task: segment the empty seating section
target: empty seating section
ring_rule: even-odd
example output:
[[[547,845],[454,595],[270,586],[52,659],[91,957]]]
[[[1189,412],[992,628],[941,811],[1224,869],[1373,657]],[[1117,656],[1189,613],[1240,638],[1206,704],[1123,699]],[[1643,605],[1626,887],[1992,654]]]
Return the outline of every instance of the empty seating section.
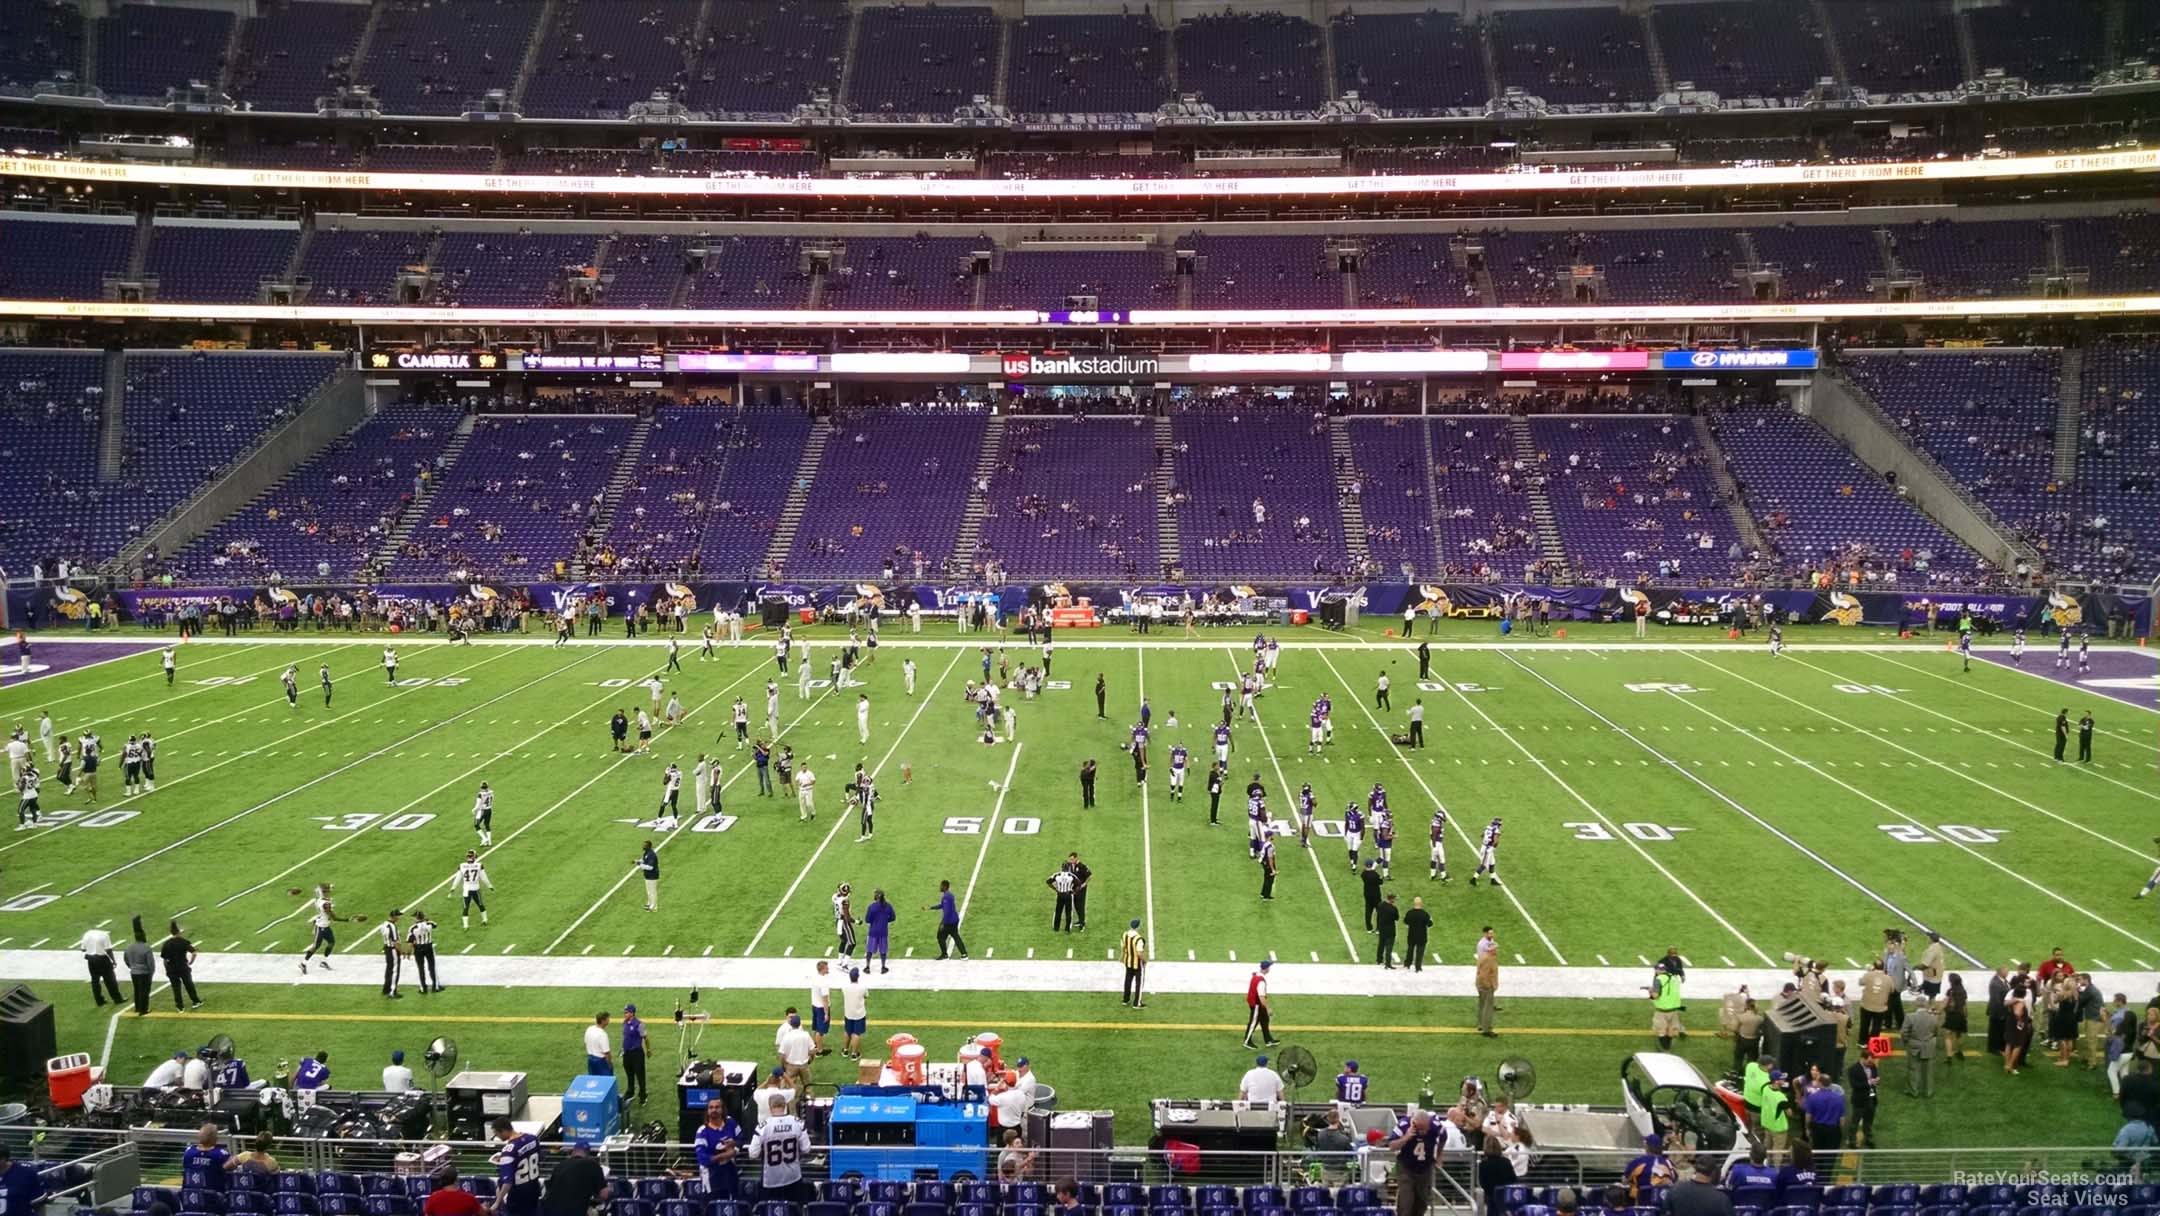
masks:
[[[1447,233],[1361,238],[1357,272],[1359,304],[1363,307],[1449,307],[1472,306],[1480,303],[1479,289],[1471,273],[1457,266]]]
[[[539,117],[624,118],[631,104],[647,100],[654,91],[664,89],[679,97],[698,8],[697,0],[565,0],[557,10],[522,98],[523,113]]]
[[[1898,581],[1952,581],[1970,578],[1979,566],[1976,555],[1907,501],[1816,422],[1782,404],[1753,404],[1711,414],[1711,423],[1747,506],[1767,540],[1782,556],[1784,572],[1793,577],[1842,566],[1898,577]]]
[[[350,82],[351,59],[367,23],[368,6],[315,0],[289,0],[263,7],[245,21],[241,34],[240,53],[233,66],[230,92],[257,110],[314,113],[316,100]]]
[[[1416,577],[1436,577],[1436,527],[1431,492],[1426,476],[1426,432],[1430,420],[1421,417],[1351,418],[1347,424],[1355,470],[1349,478],[1357,487],[1366,530],[1368,552],[1387,578],[1395,578],[1406,564]]]
[[[1716,92],[1722,97],[1749,96],[1793,97],[1803,95],[1818,79],[1832,75],[1821,31],[1815,28],[1810,8],[1798,5],[1779,10],[1775,20],[1766,20],[1765,11],[1751,0],[1718,0],[1712,3],[1652,9],[1657,35],[1672,80]]]
[[[305,297],[308,303],[384,304],[396,300],[395,286],[402,268],[418,266],[424,261],[429,241],[425,233],[407,231],[331,230],[318,229],[309,240],[302,257],[301,276],[311,283]]]
[[[1645,573],[1661,573],[1658,563],[1667,561],[1682,578],[1728,577],[1736,566],[1727,554],[1738,535],[1716,491],[1714,477],[1691,420],[1657,415],[1534,416],[1530,421],[1562,545],[1578,578],[1632,580]]]
[[[1782,225],[1749,229],[1748,235],[1761,266],[1778,272],[1778,290],[1781,299],[1813,301],[1863,301],[1871,298],[1871,282],[1888,275],[1874,230],[1858,226],[1805,226]]]
[[[2080,84],[2092,80],[2099,71],[2104,43],[2104,0],[2010,0],[1998,6],[1970,8],[1966,13],[1978,66],[1982,70],[1999,69],[2037,84]]]
[[[1608,103],[1645,100],[1655,94],[1640,18],[1611,7],[1540,10],[1506,10],[1494,14],[1490,33],[1500,87],[1519,88],[1552,104]]]
[[[700,238],[691,244],[692,255],[704,251],[697,272],[693,275],[685,304],[690,307],[719,307],[794,308],[803,306],[809,282],[801,267],[801,252],[793,237],[731,236]]]
[[[1333,19],[1332,36],[1338,92],[1357,92],[1364,100],[1394,111],[1428,111],[1484,105],[1490,96],[1477,29],[1464,25],[1456,14],[1429,10],[1423,13],[1367,14],[1342,13]]]
[[[1964,76],[1958,49],[1958,39],[1947,0],[1824,0],[1852,84],[1882,93],[1942,91],[1957,88]]]
[[[138,532],[195,494],[276,426],[290,419],[314,392],[346,361],[340,354],[165,352],[137,352],[127,355],[124,412],[123,494],[96,514],[104,534],[98,539],[103,552],[116,551]]]
[[[2073,275],[2083,272],[2086,277],[2087,294],[2132,294],[2145,292],[2160,280],[2160,220],[2149,214],[2065,220],[2059,226],[2065,270]]]
[[[168,222],[155,224],[144,273],[157,279],[160,299],[222,303],[243,303],[258,300],[262,282],[283,280],[301,233],[297,225],[263,220],[255,223],[206,225]]]
[[[850,21],[846,0],[714,0],[704,38],[698,48],[686,103],[697,111],[786,112],[821,90],[838,95]]]
[[[0,126],[0,150],[18,153],[64,153],[68,147],[68,140],[58,132],[50,129]]]
[[[1344,306],[1344,280],[1327,238],[1298,236],[1230,237],[1196,235],[1179,240],[1180,246],[1192,248],[1200,258],[1194,270],[1194,306],[1199,307],[1286,308],[1338,309]]]
[[[458,425],[461,410],[451,405],[389,404],[309,460],[232,517],[216,525],[174,555],[172,563],[194,579],[216,579],[227,570],[238,576],[276,571],[294,578],[315,576],[320,563],[327,563],[333,579],[354,578],[384,543],[412,493],[417,475],[431,465]]]
[[[733,578],[748,572],[761,560],[776,525],[810,430],[810,417],[800,408],[689,405],[658,408],[642,459],[616,510],[604,543],[613,570],[665,575],[694,553],[707,576]]]
[[[1090,416],[1072,419],[1015,417],[1006,424],[989,488],[977,559],[995,557],[1010,576],[1025,579],[1146,577],[1158,569],[1154,461],[1155,430],[1151,420],[1134,417]]]
[[[1326,424],[1315,405],[1247,396],[1182,402],[1173,405],[1175,496],[1182,564],[1189,575],[1232,577],[1335,569],[1344,558],[1343,533]]]
[[[813,151],[724,149],[680,149],[662,152],[651,171],[662,176],[722,175],[791,178],[815,177],[823,165],[821,155]]]
[[[1151,112],[1171,97],[1166,74],[1165,36],[1150,16],[1119,14],[1026,17],[1012,30],[1007,105],[1016,112]]]
[[[2073,521],[2079,541],[2070,562],[2074,574],[2114,581],[2146,581],[2160,573],[2160,403],[2160,346],[2149,343],[2108,343],[2091,348],[2085,356],[2078,479],[2081,490],[2097,508]]]
[[[1116,153],[1098,152],[1059,152],[997,151],[982,158],[986,177],[1008,179],[1114,180],[1182,176],[1188,163],[1180,153],[1165,151]]]
[[[1528,490],[1532,473],[1518,456],[1510,423],[1503,414],[1430,418],[1433,479],[1438,488],[1436,505],[1441,541],[1441,559],[1450,578],[1518,577],[1524,566],[1540,557],[1535,523],[1531,517]]]
[[[406,145],[378,145],[367,154],[367,168],[378,171],[446,172],[482,172],[492,170],[497,156],[491,147],[437,144]]]
[[[231,142],[220,147],[206,149],[198,155],[202,161],[222,166],[268,168],[344,169],[358,167],[361,160],[360,152],[328,142],[301,141],[292,143]]]
[[[972,307],[975,279],[970,266],[973,252],[990,247],[990,241],[967,238],[919,237],[907,238],[848,237],[842,256],[826,278],[823,299],[825,307],[843,309],[939,309]]]
[[[71,300],[102,299],[104,277],[125,273],[136,234],[136,224],[124,217],[45,218],[10,212],[0,214],[0,294],[13,298]]]
[[[386,113],[445,115],[460,113],[490,90],[511,91],[543,8],[542,0],[474,0],[457,4],[431,3],[427,0],[382,0],[365,60],[354,73],[361,83],[372,84]]]
[[[1175,303],[1176,287],[1162,250],[1016,251],[1006,253],[999,269],[988,281],[985,304],[991,308],[1065,308],[1068,300],[1089,296],[1105,309],[1168,307]]]
[[[455,231],[447,233],[430,268],[436,275],[433,291],[437,302],[473,306],[553,306],[565,302],[567,278],[594,263],[599,238],[588,234],[544,234]]]
[[[876,570],[889,557],[904,567],[916,552],[933,566],[952,552],[972,489],[969,484],[987,427],[987,413],[931,411],[899,407],[850,412],[837,420],[812,481],[808,502],[782,573],[792,578],[836,577]]]
[[[208,86],[218,81],[233,28],[233,14],[228,11],[143,5],[120,5],[98,21],[97,84],[111,96],[164,99],[166,89],[185,87],[194,81]]]
[[[545,569],[552,560],[574,553],[633,426],[633,419],[614,416],[480,418],[455,463],[444,472],[420,522],[391,563],[391,577],[399,579],[481,577],[518,578],[520,571]]]
[[[1228,13],[1202,16],[1183,22],[1175,32],[1179,92],[1199,94],[1200,99],[1222,111],[1302,111],[1314,109],[1323,99],[1321,31],[1304,19],[1279,13]]]
[[[2076,512],[2068,487],[2057,485],[2051,474],[2061,356],[2055,350],[2000,350],[1983,353],[1943,352],[1891,352],[1849,356],[1844,362],[1853,380],[1867,390],[1903,433],[2015,528],[2022,529],[2051,552],[2072,544],[2071,524]]]
[[[43,82],[56,80],[62,72],[80,75],[83,63],[83,19],[80,6],[72,0],[25,0],[0,6],[0,87],[26,91]]]
[[[2160,61],[2160,6],[2146,5],[2125,5],[2123,9],[2123,31],[2118,60],[2143,59],[2149,62]]]
[[[869,7],[860,12],[856,56],[846,101],[858,110],[895,113],[932,113],[946,116],[978,95],[987,96],[993,91],[1002,30],[988,7]]]
[[[0,459],[11,472],[0,480],[0,564],[16,573],[45,558],[89,559],[103,554],[93,551],[86,527],[89,508],[111,489],[97,483],[100,429],[103,410],[103,357],[95,351],[0,350]]]
[[[2007,221],[1955,224],[1940,221],[1887,228],[1892,256],[1901,268],[1922,275],[1930,298],[1966,298],[2037,295],[2029,277],[2050,270],[2049,236],[2043,224],[2027,221]]]
[[[1733,301],[1741,289],[1732,271],[1745,260],[1729,229],[1601,229],[1581,232],[1498,232],[1485,236],[1485,261],[1503,305],[1552,305],[1593,302],[1588,279],[1578,279],[1574,271],[1586,268],[1601,275],[1604,283],[1594,302],[1639,304]]]
[[[669,306],[685,274],[685,260],[690,238],[667,235],[640,234],[614,237],[609,241],[602,266],[596,303],[604,307],[629,308],[663,308]]]

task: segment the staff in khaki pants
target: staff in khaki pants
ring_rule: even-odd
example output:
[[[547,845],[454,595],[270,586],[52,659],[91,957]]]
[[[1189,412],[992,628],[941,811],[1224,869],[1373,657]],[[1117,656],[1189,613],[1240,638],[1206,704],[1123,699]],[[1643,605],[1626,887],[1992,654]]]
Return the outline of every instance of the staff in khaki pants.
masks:
[[[1498,950],[1488,926],[1479,944],[1475,974],[1475,988],[1477,996],[1477,1031],[1484,1037],[1496,1037],[1493,1026],[1499,975]]]

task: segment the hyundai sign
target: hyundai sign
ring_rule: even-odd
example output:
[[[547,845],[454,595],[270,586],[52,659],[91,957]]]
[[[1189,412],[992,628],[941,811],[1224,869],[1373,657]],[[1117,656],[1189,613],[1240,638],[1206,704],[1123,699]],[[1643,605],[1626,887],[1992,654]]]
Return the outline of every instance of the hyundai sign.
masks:
[[[1724,349],[1718,350],[1667,351],[1660,356],[1662,371],[1754,371],[1811,370],[1818,366],[1817,352],[1811,349],[1749,350]]]

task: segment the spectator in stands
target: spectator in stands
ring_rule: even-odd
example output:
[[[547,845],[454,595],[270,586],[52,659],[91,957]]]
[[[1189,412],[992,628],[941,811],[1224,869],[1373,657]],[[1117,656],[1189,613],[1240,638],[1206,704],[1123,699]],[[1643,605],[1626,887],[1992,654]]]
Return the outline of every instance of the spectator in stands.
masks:
[[[1670,1216],[1733,1216],[1734,1206],[1730,1194],[1716,1185],[1716,1162],[1711,1154],[1704,1154],[1696,1156],[1689,1178],[1675,1185],[1666,1197],[1665,1209]],[[1833,1088],[1822,1092],[1836,1092]]]

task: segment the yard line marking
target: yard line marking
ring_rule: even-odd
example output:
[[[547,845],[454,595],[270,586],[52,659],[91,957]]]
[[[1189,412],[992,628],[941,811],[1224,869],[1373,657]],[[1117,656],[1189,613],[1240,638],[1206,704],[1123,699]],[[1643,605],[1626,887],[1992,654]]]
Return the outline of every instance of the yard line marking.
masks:
[[[280,943],[275,940],[261,948],[261,953],[272,953]]]
[[[42,947],[51,940],[50,936],[29,944],[29,949],[36,949]]]
[[[2153,970],[2152,964],[2141,958],[2133,960],[2140,969],[2147,970]]]
[[[634,949],[634,944],[625,947],[622,953],[624,957],[630,955]]]
[[[1721,955],[1720,958],[1723,965],[1729,968],[1737,966],[1729,957]],[[1686,965],[1686,961],[1683,957],[1683,964]]]
[[[594,946],[588,943],[581,952],[581,956],[590,954],[594,948]]]
[[[1570,693],[1503,651],[1501,657],[1550,688],[1585,712],[1613,727],[1615,731],[1669,768],[1748,820],[1780,840],[1879,905],[1925,932],[1931,927],[1924,919],[1908,912],[1710,783]],[[1944,944],[1976,967],[1985,965],[1982,960],[1946,939]],[[1689,698],[1668,693],[1671,700],[1693,707]],[[1789,758],[1798,759],[1773,747]]]
[[[1901,744],[1864,727],[1854,727],[1861,733],[1920,761],[1982,788],[2056,822],[2145,860],[2154,860],[2148,852],[2047,809],[2025,798]],[[1754,680],[1737,671],[1721,666],[1699,656],[1689,656],[1722,673],[1731,676],[1809,711],[1827,716],[1828,712]],[[1795,660],[1799,665],[1839,681],[1847,679],[1837,673],[1803,660]],[[1887,694],[1897,704],[1927,709],[1893,694]]]
[[[514,943],[510,944],[506,944],[499,953],[502,955],[507,955],[511,953],[514,948]]]
[[[236,940],[223,949],[225,952],[229,952],[235,949],[242,943]]]
[[[1611,966],[1605,955],[1599,954],[1595,956],[1601,966]]]
[[[479,854],[483,861],[518,838],[603,779],[619,770],[624,763],[635,758],[635,752],[616,755],[610,764],[533,817],[527,820]],[[758,669],[753,667],[691,710],[693,714],[720,699],[757,673]],[[409,907],[422,902],[439,890],[447,888],[454,880],[454,876],[429,888],[402,906]],[[634,867],[625,876],[636,871]]]
[[[672,954],[675,948],[673,944],[666,945],[662,952],[663,956],[673,955]]]
[[[1638,954],[1638,959],[1642,965],[1647,966],[1652,965],[1645,955]]]
[[[1143,875],[1145,932],[1155,954],[1159,954],[1163,946],[1156,936],[1157,928],[1154,907],[1152,876],[1151,817],[1151,803],[1149,787],[1143,782],[1140,791],[1142,821]],[[1136,688],[1144,702],[1145,686],[1144,650],[1136,650]]]
[[[367,828],[341,834],[340,839],[285,869],[223,899],[216,906],[222,908],[313,864],[329,854],[368,836],[375,826],[372,822]],[[504,749],[482,764],[471,766],[391,811],[387,817],[395,817],[423,804],[510,754],[511,749]],[[571,671],[601,652],[593,651],[583,658],[519,685],[465,712],[471,712],[523,691],[554,676]],[[586,713],[614,698],[604,696],[582,707],[573,714],[548,727],[549,731],[581,721]],[[305,912],[307,904],[271,924]]]
[[[404,740],[400,740],[362,758],[329,771],[300,784],[281,791],[256,804],[200,829],[88,881],[69,891],[67,896],[74,896],[114,877],[184,846],[196,840],[338,775],[417,736],[411,736]],[[209,772],[262,750],[258,747],[190,774],[183,774],[167,784],[175,784]],[[455,714],[422,729],[421,734],[438,729],[456,720],[461,714]],[[452,671],[465,671],[509,654],[507,647],[502,654]],[[348,715],[339,715],[297,733],[305,733],[331,724]],[[116,807],[135,800],[139,799],[125,799],[112,805]],[[418,691],[410,688],[404,692]]]
[[[846,817],[836,814],[834,823],[760,927],[744,951],[746,956],[752,952],[777,920],[784,908],[791,900],[821,855],[843,827]],[[965,650],[955,649],[954,655],[930,687],[929,692],[921,698],[916,709],[870,774],[874,779],[894,754],[923,711],[935,698],[936,694]]]
[[[1587,798],[1511,732],[1504,732],[1504,737],[1588,813],[1598,820],[1613,837],[1620,840],[1749,951],[1757,955],[1765,965],[1776,966],[1776,961],[1653,856],[1638,840]],[[1454,682],[1443,675],[1437,681],[1453,691],[1463,705],[1488,723],[1493,721],[1490,715]],[[1476,846],[1468,831],[1456,824],[1467,845]]]
[[[2039,747],[2033,746],[2013,735],[1967,723],[1953,715],[1943,713],[1917,701],[1889,692],[1890,697],[1899,704],[1911,707],[1938,718],[1955,723],[1963,728],[2004,741],[2023,751],[2029,752],[2044,759],[2050,759],[2050,754]],[[2089,766],[2068,766],[2074,771],[2082,771],[2101,780],[2149,799],[2160,800],[2160,794],[2140,786],[2094,771]],[[1839,680],[1846,678],[1826,668],[1802,661],[1802,665]],[[1972,687],[1957,681],[1948,681],[1961,687]],[[2132,738],[2136,737],[2118,735],[2117,737]],[[1901,667],[1909,666],[1905,664],[1896,664]]]
[[[975,888],[989,847],[994,839],[1004,803],[1013,784],[1018,757],[1025,743],[1015,741],[1006,773],[993,804],[992,813],[984,827],[981,844],[959,906],[961,921],[965,922]]]
[[[476,943],[469,942],[458,952],[461,954],[469,954],[475,947]]]
[[[1354,961],[1361,955],[1348,929],[1318,856],[1317,850],[1300,850],[1307,855],[1340,933],[1347,952]],[[1292,796],[1289,783],[1264,722],[1258,715],[1256,700],[1252,719],[1253,725],[1260,735],[1271,766],[1286,800]],[[1241,678],[1244,674],[1238,663],[1238,653],[1234,648],[1225,646],[1225,650],[1235,674]],[[1349,686],[1346,681],[1343,686],[1347,692]],[[1339,672],[1335,674],[1339,682],[1341,677]],[[1347,699],[1358,700],[1353,696]]]
[[[1846,956],[1846,961],[1849,965],[1855,968],[1859,968],[1863,966],[1858,960],[1854,959],[1850,956]]]
[[[2011,868],[1995,861],[1961,841],[1939,836],[1942,841],[2066,908],[2146,948],[2160,950],[2160,945],[2146,940]],[[1803,767],[1867,802],[1913,826],[1926,827],[1918,819],[1846,781],[1817,767],[1803,763]],[[1765,738],[1725,720],[1690,698],[1668,692],[1667,696],[1697,713],[1713,718],[1775,750],[1783,751]],[[1983,965],[1978,959],[1971,959],[1976,966]],[[1784,753],[1798,762],[1799,757]],[[1924,932],[1929,927],[1919,924]]]
[[[714,946],[709,944],[702,950],[701,957],[710,957],[714,951]]]
[[[1309,953],[1310,961],[1316,963],[1320,962],[1320,957],[1317,951],[1310,951]]]

